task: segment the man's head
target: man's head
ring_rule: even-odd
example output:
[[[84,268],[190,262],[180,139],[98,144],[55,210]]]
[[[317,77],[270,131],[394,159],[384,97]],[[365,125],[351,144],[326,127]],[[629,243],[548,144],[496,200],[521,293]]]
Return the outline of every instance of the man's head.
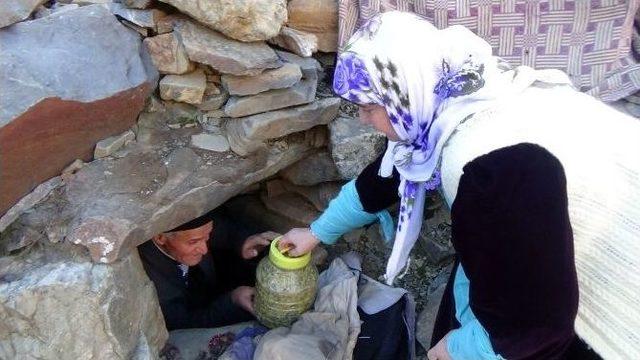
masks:
[[[190,266],[195,266],[200,262],[208,250],[208,241],[213,227],[213,223],[209,218],[203,219],[199,218],[178,227],[168,232],[159,234],[153,237],[153,241],[178,262]]]

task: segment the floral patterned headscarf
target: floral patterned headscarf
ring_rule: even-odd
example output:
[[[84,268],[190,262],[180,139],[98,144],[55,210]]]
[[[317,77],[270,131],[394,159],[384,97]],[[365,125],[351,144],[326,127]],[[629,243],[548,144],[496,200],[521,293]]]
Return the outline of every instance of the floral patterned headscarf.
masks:
[[[354,34],[338,58],[333,83],[334,91],[343,98],[358,105],[373,104],[384,106],[394,129],[401,141],[390,141],[380,169],[380,176],[390,177],[395,166],[401,177],[400,194],[401,204],[394,247],[387,266],[386,281],[390,284],[405,265],[410,251],[419,234],[426,191],[435,189],[439,185],[438,164],[441,150],[448,137],[459,123],[473,111],[474,104],[495,97],[494,91],[487,91],[488,79],[499,73],[496,58],[492,57],[490,45],[464,27],[454,26],[441,30],[414,14],[394,11],[381,14],[371,19]]]

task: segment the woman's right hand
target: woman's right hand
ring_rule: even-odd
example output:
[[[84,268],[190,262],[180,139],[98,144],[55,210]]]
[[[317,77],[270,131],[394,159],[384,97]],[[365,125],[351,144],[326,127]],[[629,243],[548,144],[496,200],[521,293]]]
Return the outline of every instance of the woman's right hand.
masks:
[[[300,256],[310,252],[317,246],[320,241],[313,235],[309,228],[295,228],[284,234],[278,243],[278,247],[281,251],[288,247],[292,247],[286,254],[292,257]]]

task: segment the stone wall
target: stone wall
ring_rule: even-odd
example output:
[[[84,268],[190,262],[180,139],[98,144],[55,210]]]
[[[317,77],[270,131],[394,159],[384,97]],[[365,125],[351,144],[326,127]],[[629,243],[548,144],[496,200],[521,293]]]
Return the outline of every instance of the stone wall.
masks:
[[[71,0],[47,1],[9,0],[0,3],[0,91],[3,102],[0,112],[0,313],[0,358],[85,359],[155,359],[167,336],[153,287],[141,267],[135,247],[156,234],[205,213],[241,193],[252,200],[229,203],[242,211],[262,211],[269,227],[282,231],[311,222],[341,187],[384,147],[384,137],[360,126],[349,109],[329,91],[337,25],[336,0],[305,2],[279,0],[257,1],[209,1],[204,9],[196,0],[113,0]]]

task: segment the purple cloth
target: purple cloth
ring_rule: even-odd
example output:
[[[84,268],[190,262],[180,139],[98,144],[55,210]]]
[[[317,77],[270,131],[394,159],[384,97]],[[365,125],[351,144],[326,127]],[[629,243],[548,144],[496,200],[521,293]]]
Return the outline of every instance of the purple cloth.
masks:
[[[252,360],[256,347],[253,340],[256,336],[265,334],[268,330],[268,329],[262,326],[245,328],[235,336],[235,340],[228,349],[227,353],[231,355],[234,360]]]

